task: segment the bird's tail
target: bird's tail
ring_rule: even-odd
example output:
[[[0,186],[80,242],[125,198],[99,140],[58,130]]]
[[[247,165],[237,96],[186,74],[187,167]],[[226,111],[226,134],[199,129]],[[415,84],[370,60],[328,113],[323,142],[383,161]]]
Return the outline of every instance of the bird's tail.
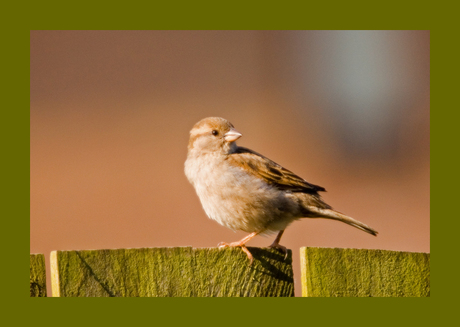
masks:
[[[331,209],[324,209],[311,206],[308,208],[310,212],[314,213],[317,218],[324,218],[337,220],[345,223],[364,231],[377,237],[378,232],[372,228],[363,223],[341,213]]]

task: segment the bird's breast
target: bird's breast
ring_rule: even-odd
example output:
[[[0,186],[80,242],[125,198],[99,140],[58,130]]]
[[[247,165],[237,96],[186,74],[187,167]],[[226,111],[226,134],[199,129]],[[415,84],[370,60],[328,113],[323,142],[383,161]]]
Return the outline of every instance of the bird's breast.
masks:
[[[294,204],[286,197],[284,193],[238,167],[232,165],[224,159],[210,155],[198,158],[188,157],[185,166],[185,174],[194,187],[206,213],[210,218],[225,226],[234,230],[242,230],[247,232],[264,231],[278,221],[285,219],[292,221],[290,215],[286,214]]]

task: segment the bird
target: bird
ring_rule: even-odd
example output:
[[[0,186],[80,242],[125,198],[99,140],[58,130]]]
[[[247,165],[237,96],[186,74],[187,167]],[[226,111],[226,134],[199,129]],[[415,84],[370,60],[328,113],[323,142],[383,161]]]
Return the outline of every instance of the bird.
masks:
[[[218,248],[233,247],[240,247],[246,254],[252,265],[253,257],[245,244],[257,235],[266,235],[278,233],[274,241],[269,247],[280,250],[287,254],[287,249],[279,243],[285,230],[292,222],[304,218],[324,218],[340,221],[375,236],[379,233],[367,225],[335,210],[322,199],[319,192],[326,192],[325,188],[308,182],[294,173],[264,156],[250,149],[236,145],[236,141],[242,136],[227,119],[217,117],[209,117],[201,120],[194,125],[190,132],[187,155],[184,167],[186,177],[193,186],[207,216],[222,225],[235,231],[239,230],[250,234],[239,241],[230,243],[222,242],[218,244]]]

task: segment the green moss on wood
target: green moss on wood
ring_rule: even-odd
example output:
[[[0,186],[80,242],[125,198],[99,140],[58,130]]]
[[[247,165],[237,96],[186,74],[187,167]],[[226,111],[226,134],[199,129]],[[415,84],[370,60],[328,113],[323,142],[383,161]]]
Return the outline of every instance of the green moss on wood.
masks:
[[[309,297],[425,297],[430,296],[430,253],[403,252],[395,251],[359,249],[321,248],[302,247],[301,252],[301,269],[302,295]]]
[[[45,258],[43,254],[30,254],[30,297],[47,297],[46,288],[46,277]]]
[[[157,297],[226,296],[294,296],[292,264],[292,255],[290,250],[287,258],[275,250],[269,249],[249,248],[254,257],[254,262],[250,267],[248,257],[239,249],[175,247],[173,248],[153,248],[73,251],[56,251],[51,254],[53,296]]]

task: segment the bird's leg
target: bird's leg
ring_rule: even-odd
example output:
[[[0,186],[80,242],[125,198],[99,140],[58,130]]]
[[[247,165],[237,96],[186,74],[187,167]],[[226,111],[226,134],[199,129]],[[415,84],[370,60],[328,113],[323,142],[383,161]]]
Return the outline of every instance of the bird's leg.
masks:
[[[281,230],[278,234],[274,241],[269,247],[270,248],[278,249],[282,251],[285,255],[285,259],[287,256],[287,251],[286,247],[283,246],[279,244],[281,238],[284,232],[284,230]]]
[[[250,261],[250,263],[251,265],[253,261],[253,257],[252,255],[245,245],[246,243],[258,234],[258,232],[254,232],[245,237],[241,240],[237,242],[228,243],[222,242],[218,244],[219,249],[220,248],[225,247],[241,247],[241,249],[245,252],[248,257]]]

